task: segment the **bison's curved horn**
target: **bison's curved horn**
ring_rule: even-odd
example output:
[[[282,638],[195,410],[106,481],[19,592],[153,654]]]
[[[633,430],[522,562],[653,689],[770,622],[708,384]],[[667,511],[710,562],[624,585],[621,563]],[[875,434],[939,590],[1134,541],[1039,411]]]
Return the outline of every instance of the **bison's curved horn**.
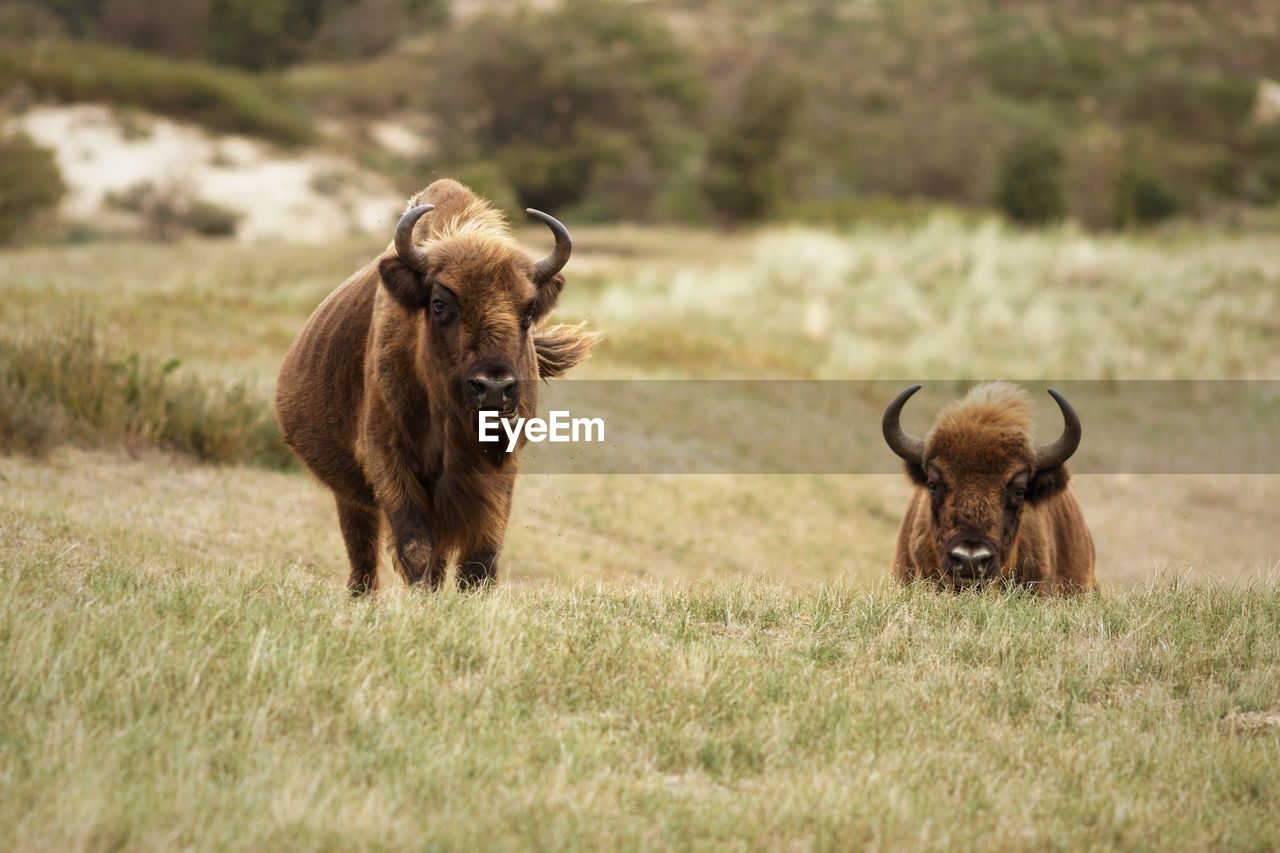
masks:
[[[1065,463],[1074,453],[1080,444],[1082,433],[1081,423],[1074,409],[1068,401],[1054,389],[1049,389],[1048,393],[1054,398],[1061,410],[1064,421],[1064,430],[1058,439],[1053,442],[1037,446],[1035,453],[1035,470],[1040,471],[1058,467]]]
[[[905,432],[900,423],[900,414],[908,399],[921,389],[922,385],[916,384],[904,390],[889,404],[884,413],[882,421],[882,430],[885,441],[895,453],[906,461],[919,465],[923,464],[924,441]]]
[[[528,208],[526,212],[545,223],[555,235],[555,246],[551,253],[536,265],[533,278],[534,284],[540,286],[549,280],[565,266],[571,254],[572,248],[572,241],[567,229],[563,224],[553,217],[536,209]]]
[[[427,254],[414,243],[413,238],[414,227],[419,219],[428,212],[434,210],[434,205],[425,204],[414,207],[403,214],[395,230],[394,243],[397,255],[401,261],[419,272],[423,272],[426,268],[428,263]]]

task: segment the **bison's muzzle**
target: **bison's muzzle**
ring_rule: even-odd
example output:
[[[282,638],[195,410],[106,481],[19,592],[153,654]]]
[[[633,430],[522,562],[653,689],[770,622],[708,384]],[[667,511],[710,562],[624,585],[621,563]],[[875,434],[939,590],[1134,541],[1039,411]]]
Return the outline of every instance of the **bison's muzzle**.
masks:
[[[994,575],[999,566],[999,550],[984,537],[969,536],[954,538],[946,544],[946,558],[945,569],[952,578],[965,581],[978,581],[988,579]]]
[[[464,400],[477,411],[492,410],[507,414],[514,413],[519,405],[519,383],[508,366],[493,364],[481,364],[469,371],[464,381]]]

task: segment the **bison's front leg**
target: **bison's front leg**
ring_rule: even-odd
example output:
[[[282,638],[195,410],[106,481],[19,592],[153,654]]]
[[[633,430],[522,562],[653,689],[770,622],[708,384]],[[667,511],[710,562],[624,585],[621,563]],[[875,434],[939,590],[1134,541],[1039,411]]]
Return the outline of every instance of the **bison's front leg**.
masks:
[[[373,591],[377,584],[377,553],[379,534],[379,518],[376,511],[363,506],[345,502],[339,498],[337,505],[340,527],[349,557],[350,571],[347,586],[352,595],[359,596]]]
[[[484,545],[465,553],[460,561],[457,574],[457,584],[460,591],[471,591],[491,585],[496,581],[498,575],[500,546]]]
[[[469,591],[488,587],[496,582],[499,571],[499,558],[511,507],[512,488],[510,482],[500,494],[499,510],[487,518],[489,523],[483,532],[478,531],[472,543],[463,547],[457,574],[457,584],[460,591]]]
[[[393,539],[396,557],[396,566],[410,588],[423,588],[438,589],[445,578],[446,568],[444,556],[434,543],[430,528],[422,513],[407,505],[386,514]]]

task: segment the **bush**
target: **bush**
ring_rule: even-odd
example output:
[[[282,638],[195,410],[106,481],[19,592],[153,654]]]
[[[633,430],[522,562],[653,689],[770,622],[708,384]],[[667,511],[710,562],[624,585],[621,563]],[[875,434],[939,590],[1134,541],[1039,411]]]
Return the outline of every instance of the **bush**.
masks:
[[[795,79],[779,71],[773,62],[760,62],[746,76],[736,109],[710,135],[703,184],[707,198],[719,218],[731,222],[762,219],[774,209],[782,194],[782,177],[778,166],[784,146],[793,129],[794,119],[799,109],[802,92]]]
[[[195,199],[189,205],[180,221],[186,227],[198,235],[211,237],[228,237],[233,236],[242,217],[240,213],[205,200]]]
[[[0,134],[0,243],[8,242],[22,231],[36,215],[57,205],[66,190],[52,152],[38,146],[26,135],[20,132]]]
[[[119,106],[131,106],[194,122],[215,130],[251,134],[282,143],[303,143],[314,138],[309,119],[252,75],[197,63],[166,59],[122,49],[82,42],[57,42],[32,46],[0,46],[0,91],[25,83],[38,95],[64,101],[104,101]]]
[[[996,201],[1002,211],[1015,222],[1032,225],[1044,224],[1061,218],[1066,210],[1062,186],[1064,159],[1061,147],[1046,138],[1037,136],[1024,138],[1009,148],[1002,159],[999,170]]]
[[[238,212],[195,197],[194,192],[187,184],[178,179],[161,184],[144,181],[118,193],[108,193],[105,203],[114,208],[139,215],[153,236],[162,240],[173,239],[183,232],[191,232],[204,236],[233,236],[241,216]]]
[[[179,361],[158,362],[133,353],[122,356],[112,352],[99,341],[91,325],[35,333],[0,340],[0,451],[39,455],[58,445],[152,447],[183,453],[204,461],[249,463],[282,469],[296,467],[295,459],[280,438],[271,408],[242,385],[209,384],[190,376],[179,377]]]
[[[635,175],[652,175],[647,193],[626,198],[617,214],[630,216],[653,206],[656,185],[676,168],[694,140],[693,126],[702,97],[701,82],[689,55],[665,26],[635,6],[594,0],[571,0],[548,12],[522,8],[514,13],[487,13],[475,17],[445,39],[435,67],[439,69],[434,107],[439,116],[441,162],[489,161],[498,165],[524,205],[554,211],[581,201],[593,185],[622,181],[635,185]]]
[[[1129,164],[1120,175],[1115,186],[1115,225],[1119,227],[1142,226],[1155,224],[1175,216],[1181,207],[1178,199],[1159,178],[1137,165]]]

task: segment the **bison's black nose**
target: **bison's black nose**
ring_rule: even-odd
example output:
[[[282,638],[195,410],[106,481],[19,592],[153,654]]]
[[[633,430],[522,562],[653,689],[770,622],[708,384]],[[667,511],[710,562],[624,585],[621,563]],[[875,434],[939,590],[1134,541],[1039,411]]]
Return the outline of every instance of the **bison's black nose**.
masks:
[[[975,579],[988,577],[995,566],[994,553],[986,544],[972,540],[960,540],[951,544],[948,553],[948,570],[956,577]]]
[[[518,381],[509,371],[488,369],[474,372],[467,378],[465,383],[468,395],[476,408],[509,411],[517,401]]]

